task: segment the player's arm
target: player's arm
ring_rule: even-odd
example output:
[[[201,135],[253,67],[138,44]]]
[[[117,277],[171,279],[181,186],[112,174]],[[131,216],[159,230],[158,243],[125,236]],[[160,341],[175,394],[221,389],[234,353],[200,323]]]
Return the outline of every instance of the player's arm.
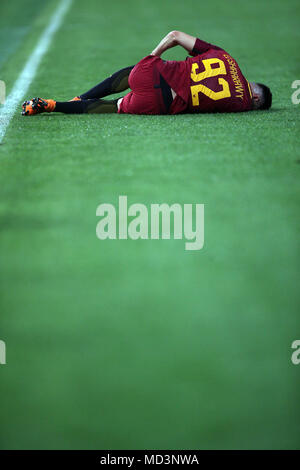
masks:
[[[178,45],[182,46],[185,50],[186,49],[190,54],[193,49],[196,41],[196,37],[191,36],[183,32],[177,31],[172,31],[166,35],[161,41],[156,48],[152,51],[151,55],[160,57],[165,51]]]

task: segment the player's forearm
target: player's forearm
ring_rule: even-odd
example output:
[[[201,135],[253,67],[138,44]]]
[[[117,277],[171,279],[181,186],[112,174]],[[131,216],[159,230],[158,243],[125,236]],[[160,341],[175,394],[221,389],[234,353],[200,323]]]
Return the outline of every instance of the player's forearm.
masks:
[[[175,46],[179,45],[186,49],[189,52],[191,52],[195,44],[196,38],[187,34],[183,32],[177,31],[171,31],[167,36],[166,35],[154,50],[153,50],[151,54],[159,57],[167,50]]]
[[[167,50],[177,45],[176,35],[176,31],[171,31],[173,32],[168,33],[160,42],[156,48],[152,51],[151,55],[154,55],[159,57]]]

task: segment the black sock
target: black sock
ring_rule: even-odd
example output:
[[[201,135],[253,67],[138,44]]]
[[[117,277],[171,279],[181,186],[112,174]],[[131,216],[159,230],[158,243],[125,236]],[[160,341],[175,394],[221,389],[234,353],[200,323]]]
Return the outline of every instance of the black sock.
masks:
[[[109,113],[117,113],[118,109],[117,105],[118,99],[113,100],[91,99],[90,100],[86,100],[66,102],[56,102],[56,106],[53,112],[60,112],[68,114],[73,114],[94,113],[98,114]]]
[[[107,96],[111,94],[122,92],[128,88],[128,78],[130,73],[134,66],[130,66],[122,69],[112,75],[88,91],[79,96],[80,98],[86,100],[86,99],[101,98]]]
[[[53,112],[60,112],[68,114],[80,114],[84,113],[84,110],[83,103],[80,101],[60,102],[56,101],[56,106]]]

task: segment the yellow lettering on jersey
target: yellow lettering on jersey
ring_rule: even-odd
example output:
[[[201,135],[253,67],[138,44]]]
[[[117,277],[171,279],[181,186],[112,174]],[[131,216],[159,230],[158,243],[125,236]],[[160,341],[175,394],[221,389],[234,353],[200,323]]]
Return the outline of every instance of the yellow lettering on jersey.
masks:
[[[210,77],[214,77],[220,75],[227,75],[226,68],[224,63],[221,59],[215,58],[211,58],[209,59],[204,59],[202,62],[205,68],[204,72],[198,73],[197,72],[200,66],[196,63],[192,63],[191,78],[197,85],[191,86],[192,102],[193,106],[199,106],[199,93],[202,93],[211,99],[216,101],[221,99],[226,98],[231,96],[229,85],[227,81],[223,78],[219,78],[218,81],[219,84],[223,89],[217,92],[212,90],[204,85],[199,83],[203,80]],[[217,65],[217,67],[212,68],[212,65]]]
[[[218,82],[222,87],[222,90],[216,92],[201,84],[191,86],[192,100],[193,106],[198,106],[199,104],[199,93],[202,93],[214,101],[229,97],[231,96],[231,95],[228,82],[224,79],[219,77]]]
[[[219,75],[226,75],[226,69],[225,65],[223,61],[217,58],[213,58],[209,59],[204,59],[202,62],[205,68],[205,72],[197,73],[197,68],[198,70],[199,66],[197,63],[193,63],[192,66],[192,70],[191,77],[194,82],[199,82],[205,79],[206,78],[213,77]],[[218,67],[216,67],[212,68],[212,65],[216,65],[217,63]]]

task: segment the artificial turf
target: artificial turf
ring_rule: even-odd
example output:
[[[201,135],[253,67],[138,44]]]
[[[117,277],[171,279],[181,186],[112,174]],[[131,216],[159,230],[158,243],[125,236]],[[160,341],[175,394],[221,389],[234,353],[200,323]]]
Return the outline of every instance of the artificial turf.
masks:
[[[267,112],[220,115],[140,116],[116,115],[43,115],[26,118],[16,113],[0,146],[0,338],[7,344],[7,365],[0,365],[0,448],[196,449],[299,448],[300,425],[299,392],[300,367],[291,363],[291,343],[300,336],[299,311],[299,107],[291,103],[291,82],[300,78],[299,53],[299,1],[203,1],[137,0],[106,2],[74,1],[40,66],[26,98],[36,96],[65,100],[83,92],[109,74],[146,56],[166,32],[177,28],[222,46],[237,59],[248,80],[268,83],[273,93],[273,109]],[[102,240],[96,239],[96,207],[103,202],[117,204],[119,195],[127,195],[129,203],[205,203],[205,246],[200,252],[186,252],[182,240]],[[8,94],[56,6],[58,1],[19,0],[0,3],[0,79],[6,82]],[[179,49],[167,52],[166,58],[185,59],[185,53]]]

